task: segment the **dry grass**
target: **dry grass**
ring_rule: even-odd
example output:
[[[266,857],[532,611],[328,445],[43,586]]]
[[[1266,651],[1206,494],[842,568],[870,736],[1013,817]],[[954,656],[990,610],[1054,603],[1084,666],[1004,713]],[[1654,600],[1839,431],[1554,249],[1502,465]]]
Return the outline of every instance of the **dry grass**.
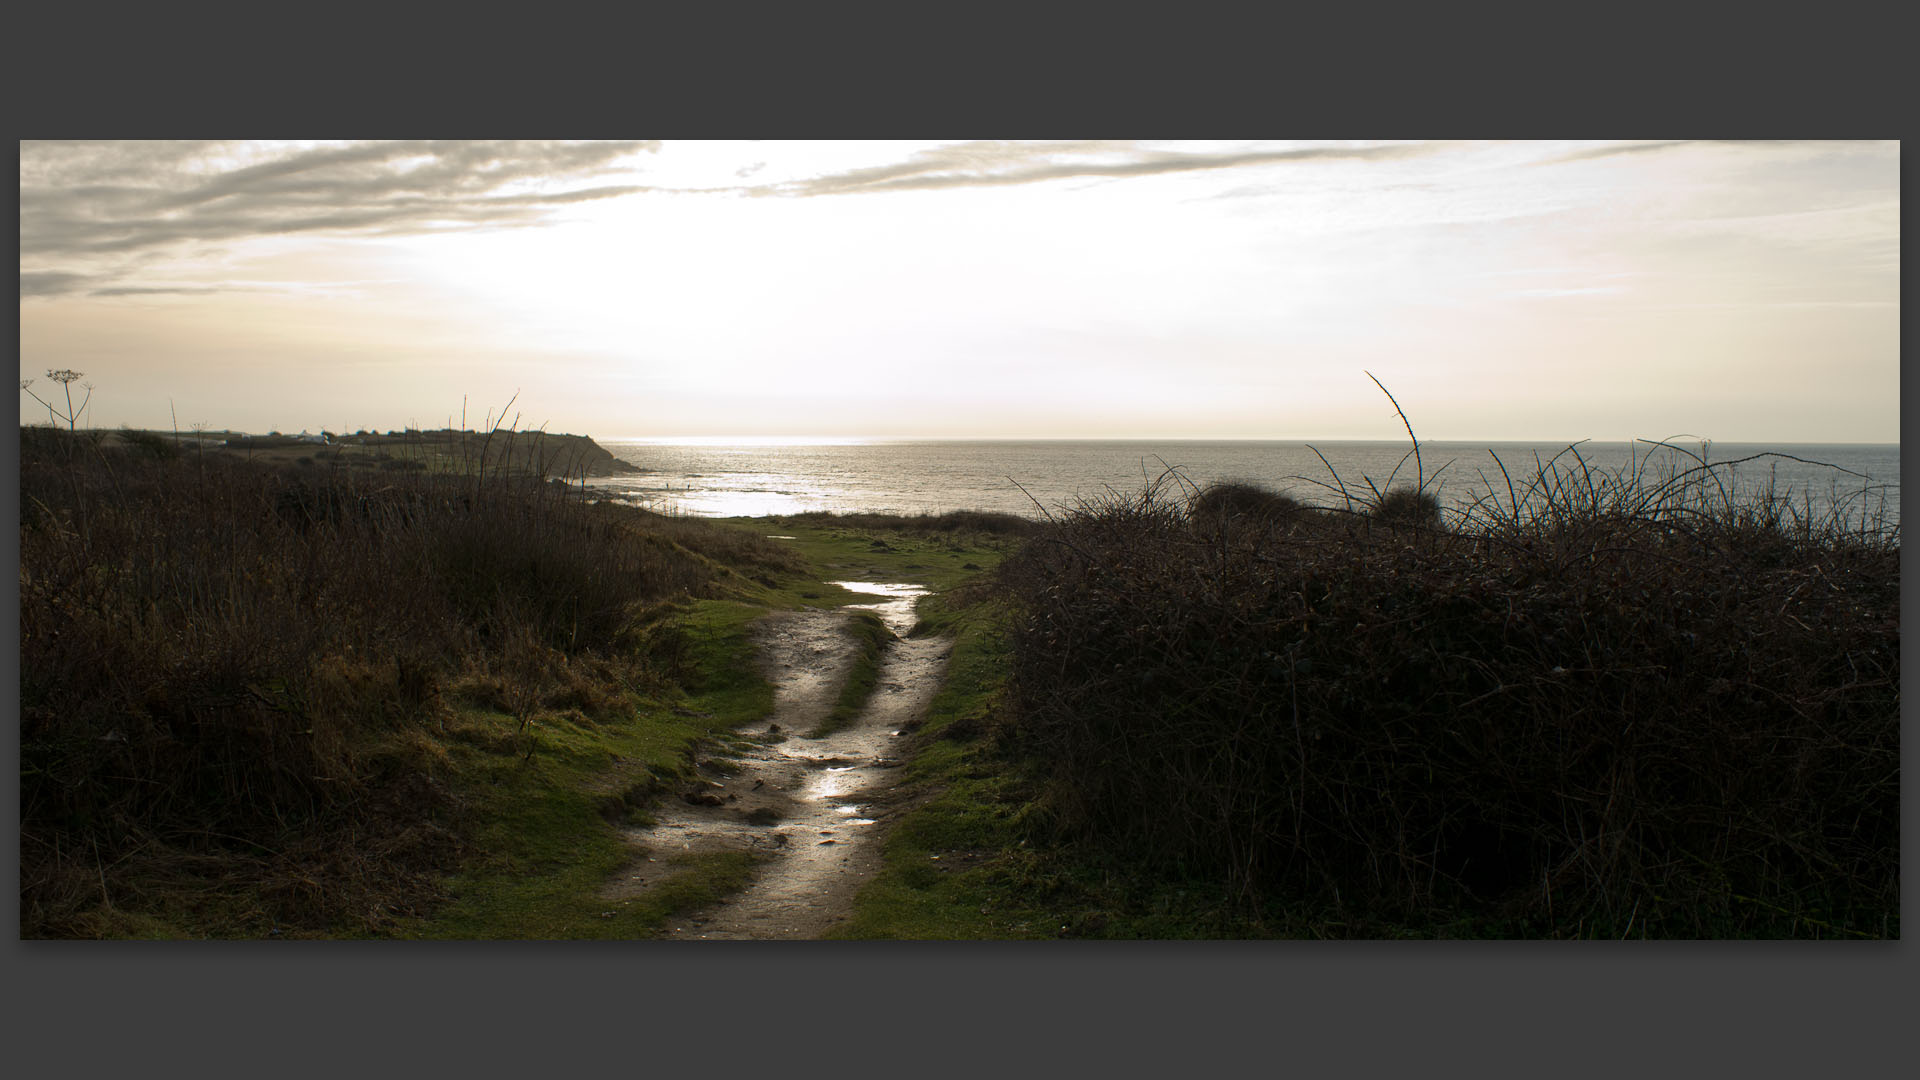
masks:
[[[659,675],[633,645],[638,626],[663,603],[721,592],[742,575],[795,568],[794,556],[772,543],[729,530],[596,503],[539,478],[262,466],[231,455],[106,448],[90,437],[43,429],[22,429],[21,571],[22,936],[95,934],[121,910],[151,910],[159,900],[122,890],[170,890],[165,903],[191,910],[234,894],[227,877],[279,884],[252,891],[254,909],[223,912],[230,926],[375,927],[431,898],[433,876],[452,856],[459,808],[436,782],[433,741],[455,696],[489,695],[503,712],[576,709],[588,717],[620,709]]]
[[[1170,872],[1225,880],[1250,908],[1278,902],[1345,926],[1527,936],[1898,936],[1899,532],[1867,518],[1727,493],[1715,470],[1688,465],[1601,475],[1573,457],[1444,520],[1423,488],[1375,492],[1354,506],[1314,510],[1240,486],[1173,497],[1165,485],[1068,513],[1003,567],[1003,581],[1022,607],[1005,744],[1051,772],[1048,812],[1060,831]]]

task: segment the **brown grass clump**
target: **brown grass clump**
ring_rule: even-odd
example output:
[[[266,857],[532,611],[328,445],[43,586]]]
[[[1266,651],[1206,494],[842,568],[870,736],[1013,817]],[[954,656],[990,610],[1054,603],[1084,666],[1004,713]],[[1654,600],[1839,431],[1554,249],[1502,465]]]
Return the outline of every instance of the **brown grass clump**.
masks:
[[[1548,469],[1440,530],[1431,494],[1389,491],[1364,513],[1227,517],[1222,496],[1181,505],[1156,491],[1086,506],[1061,518],[1003,567],[1003,581],[1022,605],[1005,745],[1047,769],[1051,817],[1062,831],[1166,871],[1228,881],[1248,904],[1318,912],[1350,933],[1413,932],[1507,936],[1898,936],[1899,676],[1897,529],[1853,528],[1765,500],[1727,501],[1707,470],[1613,476]]]
[[[81,433],[22,429],[21,593],[22,936],[43,937],[139,932],[128,911],[205,906],[233,893],[232,880],[254,882],[255,908],[220,913],[231,932],[378,926],[431,898],[433,877],[454,852],[458,809],[436,780],[430,742],[411,737],[444,725],[452,692],[491,676],[504,705],[603,715],[632,705],[609,686],[643,686],[653,677],[631,646],[634,619],[656,605],[723,590],[741,574],[796,569],[793,553],[747,534],[595,503],[539,479],[352,470],[334,464],[276,470],[231,454],[155,454],[136,438],[126,449],[104,448]]]

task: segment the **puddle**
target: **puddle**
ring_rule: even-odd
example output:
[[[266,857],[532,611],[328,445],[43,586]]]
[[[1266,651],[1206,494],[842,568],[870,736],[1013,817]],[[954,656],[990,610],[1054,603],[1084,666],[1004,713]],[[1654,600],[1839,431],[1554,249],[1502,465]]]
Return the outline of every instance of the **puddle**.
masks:
[[[929,594],[928,590],[918,585],[855,581],[837,581],[827,583],[855,592],[888,597],[887,601],[879,603],[847,605],[849,610],[870,610],[879,614],[884,625],[897,636],[904,637],[911,631],[915,621],[914,610],[918,599]]]
[[[937,689],[951,643],[938,639],[907,639],[918,598],[929,593],[921,586],[873,582],[834,582],[847,589],[886,599],[852,608],[876,611],[898,638],[881,651],[878,691],[855,722],[823,739],[756,740],[731,763],[722,783],[699,790],[718,797],[718,805],[694,805],[672,797],[656,812],[657,826],[628,833],[635,846],[671,850],[753,850],[772,856],[746,890],[707,910],[671,921],[661,936],[670,939],[815,938],[848,913],[853,893],[879,867],[878,831],[868,827],[887,820],[889,791],[900,777],[897,736],[922,714]],[[775,714],[739,730],[750,737],[810,730],[830,709],[856,648],[842,629],[846,616],[838,611],[803,611],[774,615],[760,629],[764,669],[775,686]],[[624,899],[645,890],[647,883],[624,876],[608,888],[608,899]]]

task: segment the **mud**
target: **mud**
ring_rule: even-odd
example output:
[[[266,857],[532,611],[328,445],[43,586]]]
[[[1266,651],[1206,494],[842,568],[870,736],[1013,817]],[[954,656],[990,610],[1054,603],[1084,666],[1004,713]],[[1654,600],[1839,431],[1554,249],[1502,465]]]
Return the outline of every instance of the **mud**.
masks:
[[[637,856],[606,890],[607,899],[630,899],[675,871],[668,859],[675,854],[749,849],[769,857],[747,889],[710,908],[671,920],[660,935],[669,939],[817,939],[849,914],[854,892],[880,868],[880,839],[897,806],[894,795],[906,729],[923,714],[941,680],[951,643],[946,640],[900,638],[883,647],[874,695],[852,725],[818,740],[802,737],[829,712],[859,647],[844,629],[849,615],[842,611],[806,611],[771,615],[756,631],[765,670],[776,691],[772,718],[737,730],[744,745],[701,769],[702,780],[681,790],[656,815],[656,826],[629,831]],[[851,608],[876,611],[897,636],[910,631],[919,586],[840,581],[845,588],[887,598]]]

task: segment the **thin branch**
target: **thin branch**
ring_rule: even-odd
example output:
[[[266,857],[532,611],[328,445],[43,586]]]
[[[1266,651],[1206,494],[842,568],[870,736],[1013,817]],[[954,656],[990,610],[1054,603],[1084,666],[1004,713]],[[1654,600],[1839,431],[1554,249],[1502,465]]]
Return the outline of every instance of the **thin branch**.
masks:
[[[1417,470],[1417,490],[1424,491],[1425,481],[1423,465],[1420,457],[1418,441],[1405,414],[1391,393],[1380,381],[1369,372],[1365,373],[1388,397],[1402,421],[1413,444]]]

